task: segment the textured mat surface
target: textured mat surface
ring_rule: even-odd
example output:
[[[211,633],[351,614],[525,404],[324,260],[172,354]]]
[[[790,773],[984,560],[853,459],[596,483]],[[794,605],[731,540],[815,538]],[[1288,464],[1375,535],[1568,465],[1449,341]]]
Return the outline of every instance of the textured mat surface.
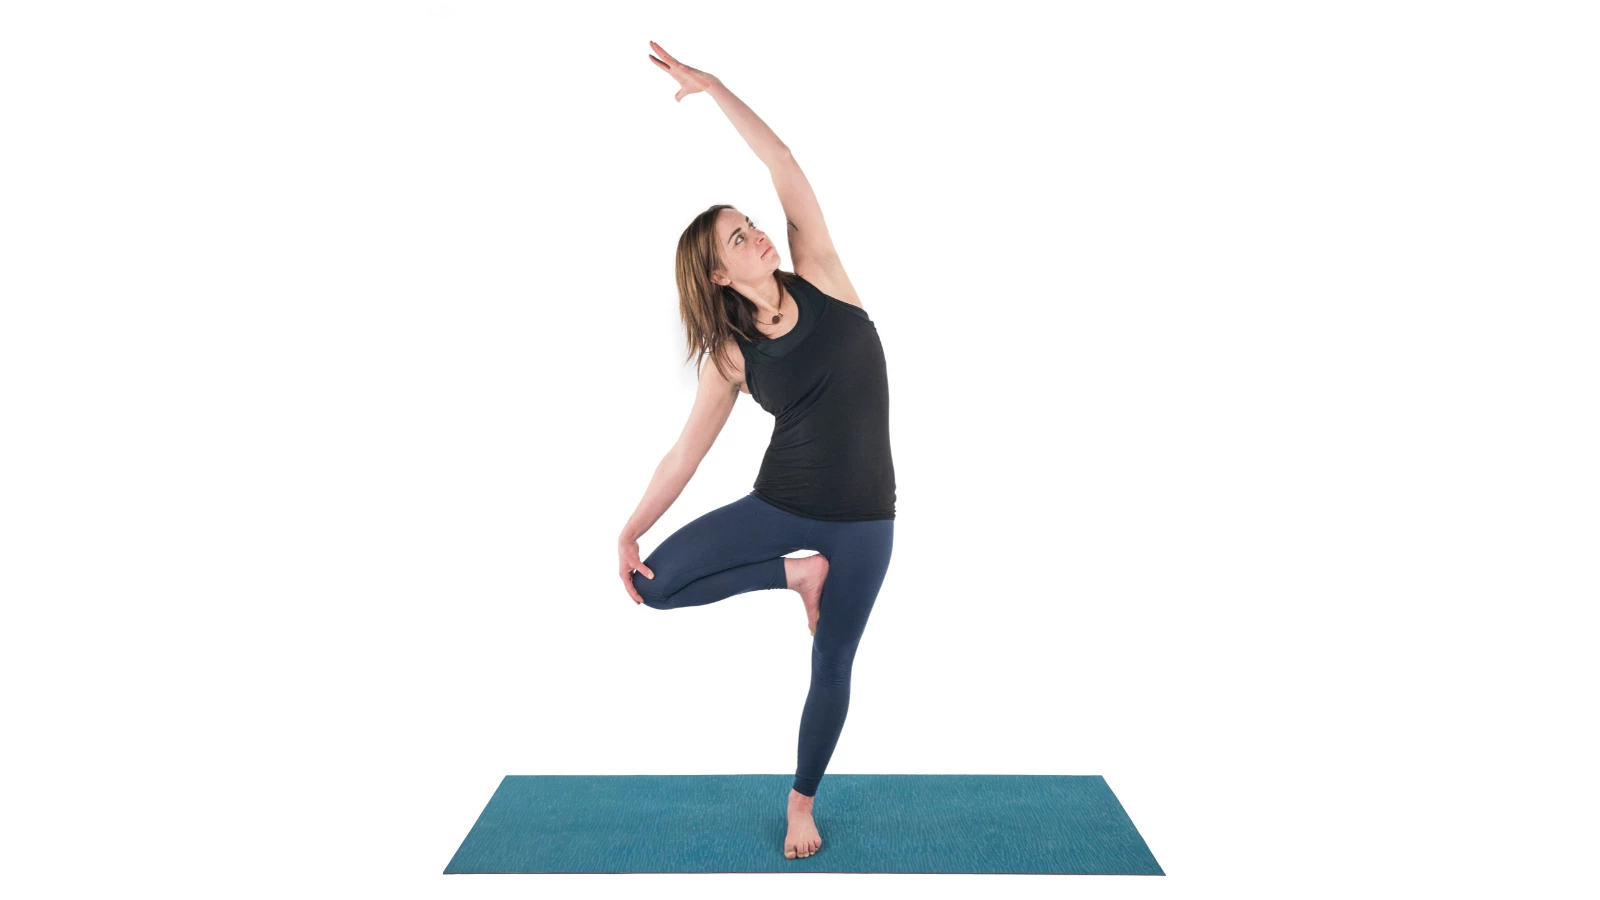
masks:
[[[829,774],[818,792],[814,817],[823,842],[820,850],[808,858],[785,859],[786,801],[793,775],[505,776],[444,873],[554,873],[816,872],[1164,875],[1160,866],[1103,778],[1099,776],[1025,775]]]

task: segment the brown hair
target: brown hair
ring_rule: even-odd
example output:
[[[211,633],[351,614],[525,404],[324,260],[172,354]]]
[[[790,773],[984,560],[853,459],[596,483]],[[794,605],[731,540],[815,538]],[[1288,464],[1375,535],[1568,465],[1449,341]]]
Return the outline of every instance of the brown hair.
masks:
[[[728,340],[736,335],[751,343],[771,339],[756,328],[753,303],[730,286],[719,285],[711,279],[711,272],[723,266],[715,226],[720,210],[734,208],[731,204],[715,204],[696,216],[680,236],[676,256],[676,275],[681,317],[685,327],[688,359],[694,358],[697,375],[704,357],[710,355],[720,374],[728,378],[729,372],[723,351]],[[779,269],[772,274],[780,288],[791,287],[799,280],[795,273]]]

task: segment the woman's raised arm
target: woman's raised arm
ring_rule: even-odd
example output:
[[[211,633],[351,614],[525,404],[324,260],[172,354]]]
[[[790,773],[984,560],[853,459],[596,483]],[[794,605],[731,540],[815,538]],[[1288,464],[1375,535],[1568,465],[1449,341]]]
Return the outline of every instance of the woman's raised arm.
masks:
[[[757,156],[768,168],[785,214],[792,269],[815,283],[827,293],[858,306],[862,304],[843,269],[813,189],[789,149],[763,120],[714,76],[680,62],[653,41],[649,43],[660,57],[650,56],[651,61],[671,75],[681,86],[675,100],[696,92],[706,92],[713,98]]]
[[[682,86],[675,99],[681,101],[682,97],[697,92],[706,92],[713,98],[760,160],[770,167],[774,161],[787,154],[788,149],[771,129],[745,104],[730,91],[714,76],[681,63],[653,41],[649,44],[661,58],[650,57],[651,61],[671,75]]]

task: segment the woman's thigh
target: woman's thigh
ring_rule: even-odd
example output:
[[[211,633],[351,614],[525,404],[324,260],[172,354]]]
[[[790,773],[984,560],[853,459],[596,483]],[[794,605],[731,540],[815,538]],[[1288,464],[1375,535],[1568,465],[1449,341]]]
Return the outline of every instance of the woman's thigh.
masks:
[[[806,548],[806,539],[815,521],[774,508],[751,493],[738,500],[699,516],[668,536],[642,562],[654,574],[653,580],[636,571],[632,579],[647,605],[695,605],[663,603],[695,581],[723,572],[773,560]],[[769,586],[783,589],[781,568],[772,568],[779,582]],[[697,597],[697,603],[721,597]],[[737,587],[734,577],[723,587]]]
[[[860,522],[820,522],[808,538],[810,544],[830,561],[828,574],[819,603],[819,616],[816,642],[818,649],[827,652],[844,652],[848,659],[861,638],[888,570],[893,548],[893,520],[873,520]]]

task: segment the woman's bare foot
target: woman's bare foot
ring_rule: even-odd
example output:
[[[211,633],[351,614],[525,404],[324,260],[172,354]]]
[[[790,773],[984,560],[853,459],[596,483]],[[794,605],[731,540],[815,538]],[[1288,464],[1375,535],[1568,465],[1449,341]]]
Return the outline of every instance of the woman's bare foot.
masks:
[[[812,813],[814,798],[800,794],[791,788],[788,803],[788,830],[785,840],[785,858],[809,857],[820,849],[822,840],[816,828]]]
[[[787,586],[801,595],[807,615],[808,627],[812,636],[816,635],[816,624],[820,615],[820,599],[829,568],[828,560],[820,554],[797,558],[785,558]]]

